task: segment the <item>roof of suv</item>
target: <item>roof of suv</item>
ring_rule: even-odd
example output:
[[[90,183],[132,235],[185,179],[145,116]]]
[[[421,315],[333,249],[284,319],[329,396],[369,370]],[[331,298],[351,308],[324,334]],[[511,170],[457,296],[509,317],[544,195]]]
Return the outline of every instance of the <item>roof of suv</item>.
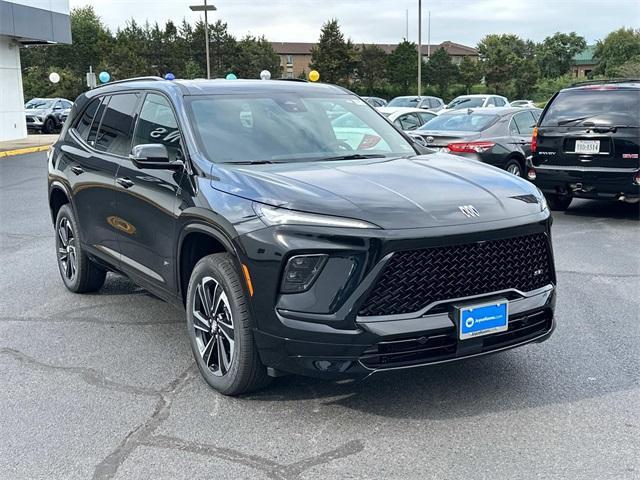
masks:
[[[172,91],[179,89],[183,95],[221,94],[271,92],[283,91],[294,92],[299,91],[319,93],[348,94],[347,90],[337,86],[323,83],[312,83],[301,81],[264,80],[236,80],[216,79],[208,80],[204,79],[190,80],[165,80],[160,78],[146,77],[144,78],[119,81],[105,84],[91,91],[96,93],[117,90],[118,87],[127,89],[136,88],[145,88]]]
[[[597,90],[609,88],[621,88],[640,89],[640,79],[612,79],[610,80],[602,80],[588,81],[575,83],[561,90]]]

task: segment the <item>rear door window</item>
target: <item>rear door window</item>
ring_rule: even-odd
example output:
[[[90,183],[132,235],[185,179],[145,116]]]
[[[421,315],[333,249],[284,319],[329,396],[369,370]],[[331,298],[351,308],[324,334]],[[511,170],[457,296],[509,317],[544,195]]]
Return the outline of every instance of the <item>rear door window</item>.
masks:
[[[416,115],[411,113],[400,116],[396,121],[400,126],[403,130],[414,130],[422,124],[422,123]]]
[[[530,111],[524,111],[526,112],[521,112],[514,115],[511,122],[512,134],[518,134],[527,136],[532,135],[535,122],[535,120]]]
[[[591,87],[573,90],[561,91],[555,98],[542,118],[541,126],[579,126],[584,122],[592,122],[599,124],[614,125],[636,127],[640,126],[640,90],[637,89]]]
[[[106,108],[104,114],[95,142],[95,148],[99,150],[108,152],[115,155],[124,156],[130,152],[131,148],[131,131],[133,124],[133,119],[140,96],[138,93],[128,93],[112,95]]]

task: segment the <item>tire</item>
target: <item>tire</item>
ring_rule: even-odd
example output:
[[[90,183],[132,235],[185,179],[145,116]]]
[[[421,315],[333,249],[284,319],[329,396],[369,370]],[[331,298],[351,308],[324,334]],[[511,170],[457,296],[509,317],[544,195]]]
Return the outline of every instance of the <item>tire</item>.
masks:
[[[195,361],[205,381],[221,394],[233,396],[257,390],[267,385],[270,380],[265,367],[261,362],[253,339],[252,324],[245,293],[232,256],[225,252],[204,257],[196,265],[191,275],[188,288],[186,305],[188,334]]]
[[[60,209],[57,216],[55,225],[56,239],[56,252],[60,274],[67,289],[75,293],[83,293],[96,291],[100,289],[104,283],[107,272],[89,259],[80,242],[79,231],[77,223],[72,210],[69,204],[65,204]]]
[[[508,172],[513,174],[514,175],[522,178],[523,176],[524,171],[521,163],[516,159],[511,158],[513,159],[509,159],[505,165],[504,169]]]
[[[567,194],[563,195],[555,194],[547,194],[546,197],[550,209],[556,211],[563,211],[567,210],[571,203],[573,198],[571,195]]]
[[[50,134],[54,132],[56,125],[55,127],[55,122],[53,118],[49,117],[45,121],[42,128],[42,133],[46,134]]]

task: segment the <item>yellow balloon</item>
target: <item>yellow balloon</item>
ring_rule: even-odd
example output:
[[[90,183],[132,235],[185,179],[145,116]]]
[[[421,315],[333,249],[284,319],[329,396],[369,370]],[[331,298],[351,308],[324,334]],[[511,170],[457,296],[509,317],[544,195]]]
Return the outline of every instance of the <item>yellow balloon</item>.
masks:
[[[310,71],[308,77],[310,81],[315,82],[319,80],[320,76],[319,72],[315,70],[311,70],[313,71]]]

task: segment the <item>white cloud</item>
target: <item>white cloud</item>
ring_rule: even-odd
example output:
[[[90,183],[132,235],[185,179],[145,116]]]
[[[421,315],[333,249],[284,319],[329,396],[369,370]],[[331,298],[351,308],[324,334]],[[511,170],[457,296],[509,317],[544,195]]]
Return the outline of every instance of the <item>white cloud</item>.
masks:
[[[603,37],[610,31],[620,27],[640,25],[640,2],[636,0],[426,0],[423,4],[423,43],[427,42],[427,10],[431,10],[431,39],[433,43],[449,40],[473,46],[487,33],[514,33],[522,37],[538,41],[557,31],[575,31],[591,42]],[[231,32],[239,37],[248,33],[265,36],[273,41],[317,41],[321,25],[329,18],[338,18],[344,33],[356,42],[396,43],[405,36],[405,11],[409,9],[409,40],[417,41],[417,0],[208,0],[219,8],[210,17],[214,20],[221,18],[228,23]],[[178,23],[184,17],[189,21],[195,21],[201,15],[189,11],[189,4],[202,4],[201,0],[70,0],[71,7],[92,4],[105,23],[114,30],[132,16],[137,20],[164,23],[168,18]]]

